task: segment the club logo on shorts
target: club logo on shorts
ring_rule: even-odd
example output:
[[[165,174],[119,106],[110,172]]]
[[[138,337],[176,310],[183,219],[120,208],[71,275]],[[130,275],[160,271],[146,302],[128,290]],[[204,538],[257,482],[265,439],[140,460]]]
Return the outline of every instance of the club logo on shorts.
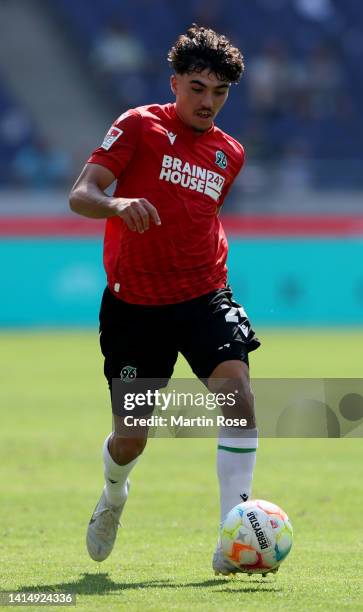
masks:
[[[216,151],[216,156],[215,163],[222,169],[226,169],[228,164],[227,157],[223,151],[219,150]]]
[[[136,379],[137,375],[137,371],[136,367],[130,366],[125,366],[121,369],[120,376],[120,377],[123,382],[131,382]]]

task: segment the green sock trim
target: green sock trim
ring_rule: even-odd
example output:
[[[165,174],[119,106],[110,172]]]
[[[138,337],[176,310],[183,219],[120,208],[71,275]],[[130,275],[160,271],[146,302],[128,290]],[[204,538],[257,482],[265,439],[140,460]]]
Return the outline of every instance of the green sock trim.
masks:
[[[218,449],[221,450],[223,450],[234,453],[245,453],[256,452],[256,448],[245,448],[227,447],[222,445],[218,445]]]

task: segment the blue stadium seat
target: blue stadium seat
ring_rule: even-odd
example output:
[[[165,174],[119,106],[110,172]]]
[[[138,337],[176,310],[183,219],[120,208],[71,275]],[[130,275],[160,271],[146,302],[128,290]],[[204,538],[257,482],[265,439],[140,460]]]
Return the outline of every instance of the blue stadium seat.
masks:
[[[276,1],[272,0],[209,0],[184,0],[180,2],[170,2],[166,0],[124,0],[122,4],[117,0],[76,0],[59,0],[53,10],[60,10],[72,29],[75,43],[89,51],[105,26],[114,20],[127,25],[130,31],[143,42],[154,66],[159,66],[156,75],[143,74],[145,89],[141,103],[159,101],[164,102],[170,99],[167,64],[165,60],[166,52],[174,38],[193,21],[202,19],[201,15],[210,16],[213,25],[220,31],[225,31],[243,50],[246,59],[247,69],[243,85],[231,95],[230,111],[222,114],[219,123],[223,129],[240,136],[255,118],[255,110],[248,97],[248,68],[250,60],[260,53],[268,40],[281,40],[286,45],[291,58],[306,63],[314,49],[323,43],[327,43],[333,49],[341,66],[344,77],[340,93],[348,94],[357,109],[363,107],[363,85],[360,77],[363,33],[363,4],[353,0],[331,0],[335,13],[325,20],[312,19],[299,13],[293,0]],[[293,108],[287,110],[284,117],[265,117],[266,137],[279,144],[275,150],[277,157],[289,140],[309,140],[309,145],[314,154],[329,159],[333,154],[345,159],[358,159],[361,155],[360,148],[353,143],[351,135],[363,132],[363,119],[361,113],[357,113],[347,136],[339,122],[324,115],[313,120],[304,120]],[[336,139],[341,141],[342,147],[335,148]]]
[[[13,172],[13,162],[17,154],[25,147],[32,143],[35,137],[35,130],[31,118],[27,113],[26,109],[22,108],[6,88],[6,84],[0,81],[0,185],[14,185],[14,180],[16,183],[16,177]]]

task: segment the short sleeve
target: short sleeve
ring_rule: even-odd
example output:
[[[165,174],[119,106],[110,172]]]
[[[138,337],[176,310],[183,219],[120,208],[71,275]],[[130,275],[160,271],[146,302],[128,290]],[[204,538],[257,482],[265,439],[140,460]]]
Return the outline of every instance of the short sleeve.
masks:
[[[140,136],[142,119],[140,113],[136,110],[130,110],[121,115],[112,125],[105,136],[102,144],[92,154],[87,162],[97,164],[107,167],[117,179],[125,169],[132,158],[138,144]]]

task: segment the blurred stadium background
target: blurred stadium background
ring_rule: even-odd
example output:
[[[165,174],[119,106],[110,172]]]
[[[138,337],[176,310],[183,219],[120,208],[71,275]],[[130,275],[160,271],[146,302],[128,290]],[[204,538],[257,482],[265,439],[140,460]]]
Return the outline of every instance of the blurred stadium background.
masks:
[[[103,223],[77,218],[68,211],[67,195],[74,178],[115,117],[130,106],[171,100],[166,52],[176,37],[193,21],[227,33],[245,54],[246,74],[240,85],[231,91],[230,99],[217,123],[246,146],[247,162],[222,212],[231,246],[230,281],[238,298],[243,301],[255,325],[284,326],[360,325],[363,321],[363,225],[362,198],[363,84],[361,61],[363,50],[363,7],[355,0],[189,0],[170,2],[163,0],[60,0],[51,3],[45,0],[0,0],[0,229],[3,297],[0,308],[1,327],[38,326],[96,326],[99,297],[105,282],[101,259]]]

